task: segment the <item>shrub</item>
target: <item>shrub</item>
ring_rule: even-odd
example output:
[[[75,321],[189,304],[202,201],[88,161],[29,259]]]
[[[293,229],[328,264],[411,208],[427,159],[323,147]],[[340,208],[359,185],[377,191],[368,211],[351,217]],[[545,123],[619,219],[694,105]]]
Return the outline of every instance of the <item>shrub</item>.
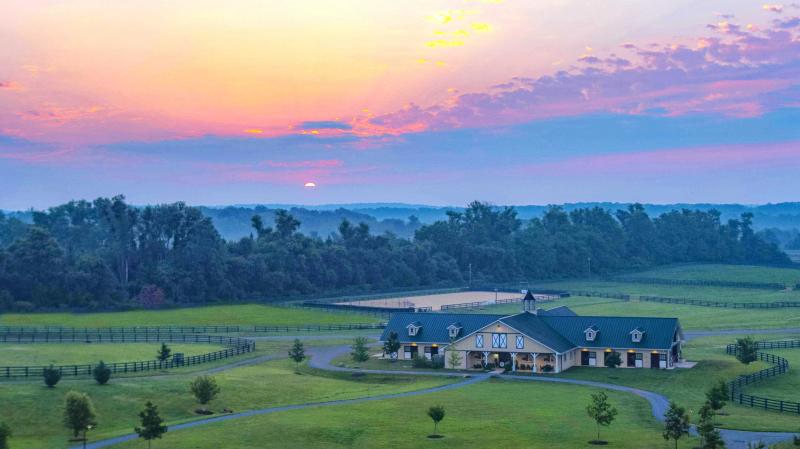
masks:
[[[205,375],[195,378],[190,384],[190,390],[202,407],[202,412],[207,412],[207,404],[215,398],[219,394],[220,389],[213,377]]]
[[[111,377],[112,373],[111,369],[101,360],[98,365],[94,366],[92,373],[94,378],[99,385],[104,385],[108,382]]]
[[[542,366],[542,372],[549,373],[554,371],[554,367],[552,365],[548,364]]]
[[[436,369],[440,369],[444,368],[445,364],[445,359],[443,355],[440,355],[436,354],[438,355],[433,355],[431,358],[430,364],[431,368]]]
[[[417,355],[413,357],[412,362],[412,366],[415,368],[430,368],[432,363],[423,356],[422,356]]]
[[[59,382],[62,376],[62,373],[60,369],[56,369],[52,364],[43,370],[43,375],[44,381],[48,388],[52,388]]]

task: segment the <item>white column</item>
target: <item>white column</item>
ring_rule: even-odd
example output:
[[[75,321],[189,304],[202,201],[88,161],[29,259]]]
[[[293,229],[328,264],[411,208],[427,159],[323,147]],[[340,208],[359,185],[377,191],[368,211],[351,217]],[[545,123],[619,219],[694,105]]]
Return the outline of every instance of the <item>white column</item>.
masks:
[[[483,357],[484,362],[484,366],[486,366],[488,363],[489,352],[484,351],[483,353],[484,359]]]
[[[517,353],[514,352],[510,353],[510,354],[512,358],[512,372],[515,372],[516,370],[516,359]]]
[[[557,353],[556,354],[556,373],[560,373],[561,371],[561,354]]]
[[[538,354],[534,352],[530,354],[533,356],[532,372],[534,373],[538,372],[537,371],[536,359]]]

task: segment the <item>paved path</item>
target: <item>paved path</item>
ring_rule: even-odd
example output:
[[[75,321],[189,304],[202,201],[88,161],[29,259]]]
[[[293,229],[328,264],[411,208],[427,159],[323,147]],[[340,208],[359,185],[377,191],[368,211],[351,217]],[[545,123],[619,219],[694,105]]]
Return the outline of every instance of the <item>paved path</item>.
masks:
[[[421,395],[458,388],[476,383],[492,376],[482,373],[456,383],[422,390],[354,399],[311,403],[265,408],[227,415],[222,415],[170,426],[171,431],[192,428],[219,422],[278,412],[310,408],[354,404],[372,401]],[[355,372],[371,374],[397,374],[423,376],[463,377],[463,373],[440,371],[373,370],[338,367],[331,364],[334,359],[350,352],[350,346],[313,347],[308,351],[311,356],[309,364],[312,368],[340,372]],[[543,376],[526,376],[504,375],[497,378],[515,381],[533,381],[574,384],[625,392],[637,395],[645,399],[650,403],[653,416],[662,422],[669,403],[667,398],[657,393],[626,386],[583,380]],[[784,432],[758,432],[724,429],[719,429],[728,449],[746,449],[748,443],[760,441],[771,444],[791,439],[795,434]],[[708,336],[750,333],[791,333],[800,331],[800,329],[789,329],[700,331],[686,333],[686,339]],[[108,447],[138,438],[134,433],[123,436],[87,444],[87,449],[98,449]],[[266,361],[277,356],[264,356],[238,362],[214,369],[222,370]],[[262,339],[294,339],[293,335],[279,337],[265,337]],[[332,337],[307,336],[311,339]],[[79,449],[83,446],[76,446],[70,449]]]
[[[544,376],[533,376],[503,375],[495,378],[519,381],[533,381],[574,384],[625,392],[634,394],[644,398],[650,403],[653,416],[658,420],[663,422],[665,413],[669,405],[669,400],[663,395],[653,392],[625,386],[592,381]],[[381,370],[370,370],[339,367],[331,365],[332,360],[345,354],[349,351],[349,347],[345,346],[334,347],[316,348],[311,351],[313,356],[309,364],[314,368],[335,371],[344,371],[383,374],[429,375],[458,376],[463,375],[462,373]],[[796,434],[785,432],[760,432],[723,429],[719,429],[728,449],[747,449],[747,443],[762,441],[768,444],[773,444],[790,439]],[[714,335],[726,335],[724,334],[710,334]]]
[[[169,426],[169,431],[189,429],[214,423],[279,412],[317,407],[324,407],[356,404],[373,401],[408,397],[444,391],[467,386],[487,379],[490,375],[482,374],[466,378],[460,382],[426,389],[407,392],[352,399],[310,403],[264,408],[238,413],[217,416]],[[125,442],[137,439],[139,435],[133,434],[128,434],[119,437],[88,443],[86,449],[96,449],[105,448]],[[82,444],[70,449],[83,449]]]
[[[800,328],[780,328],[776,329],[733,329],[704,331],[685,331],[684,335],[687,341],[695,338],[712,336],[733,335],[762,334],[785,334],[800,333]]]

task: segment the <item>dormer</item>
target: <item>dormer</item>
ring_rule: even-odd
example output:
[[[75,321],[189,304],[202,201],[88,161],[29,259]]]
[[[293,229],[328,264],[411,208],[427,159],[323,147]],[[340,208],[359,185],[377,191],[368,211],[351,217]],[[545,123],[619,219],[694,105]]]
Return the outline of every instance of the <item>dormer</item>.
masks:
[[[590,342],[595,341],[596,337],[599,332],[599,328],[597,326],[593,325],[588,328],[584,330],[585,337],[586,341]]]
[[[417,335],[419,331],[422,327],[421,323],[417,321],[417,322],[410,323],[407,327],[409,337],[413,337]]]
[[[450,340],[451,339],[455,339],[459,334],[462,328],[462,327],[461,323],[457,322],[450,324],[447,328]]]
[[[631,337],[631,341],[634,343],[640,343],[642,340],[645,331],[639,328],[634,328],[630,333]]]

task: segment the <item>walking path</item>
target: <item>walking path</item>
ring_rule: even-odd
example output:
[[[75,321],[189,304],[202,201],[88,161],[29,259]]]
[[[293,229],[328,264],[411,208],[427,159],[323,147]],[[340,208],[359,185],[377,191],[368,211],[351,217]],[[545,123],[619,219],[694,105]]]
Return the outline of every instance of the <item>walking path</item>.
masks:
[[[279,412],[304,409],[315,407],[322,407],[357,404],[372,401],[408,397],[444,391],[462,387],[482,381],[491,376],[481,373],[480,375],[469,377],[460,382],[426,389],[407,392],[351,399],[309,403],[274,407],[265,408],[207,418],[176,425],[169,426],[170,431],[189,429],[214,423]],[[86,445],[86,449],[96,449],[105,448],[125,442],[137,439],[138,434],[128,434],[119,437],[93,442]],[[82,444],[69,449],[83,449]]]
[[[372,401],[413,396],[439,392],[471,385],[494,376],[485,373],[481,373],[467,378],[457,383],[415,391],[352,399],[310,403],[264,408],[238,413],[218,416],[170,426],[170,430],[189,429],[214,423],[260,415],[308,408],[355,404]],[[513,381],[533,381],[574,384],[625,392],[637,395],[650,402],[653,417],[662,422],[670,401],[663,395],[653,392],[625,386],[591,381],[543,376],[502,375],[495,378]],[[331,361],[351,351],[349,346],[311,347],[309,365],[316,369],[341,372],[355,372],[369,374],[397,374],[421,376],[465,377],[464,373],[441,371],[415,371],[358,369],[333,366]],[[748,443],[762,441],[769,445],[791,439],[795,434],[787,432],[765,432],[719,429],[728,449],[747,449]],[[787,329],[703,331],[687,332],[686,339],[709,336],[754,333],[789,333],[800,332],[797,327]],[[138,438],[135,433],[87,444],[87,449],[101,449]],[[242,366],[258,363],[278,357],[272,355],[245,360],[216,368],[216,372]],[[294,339],[293,335],[279,337],[263,337],[259,339]],[[332,337],[307,336],[307,340]],[[81,445],[70,449],[81,449]]]

